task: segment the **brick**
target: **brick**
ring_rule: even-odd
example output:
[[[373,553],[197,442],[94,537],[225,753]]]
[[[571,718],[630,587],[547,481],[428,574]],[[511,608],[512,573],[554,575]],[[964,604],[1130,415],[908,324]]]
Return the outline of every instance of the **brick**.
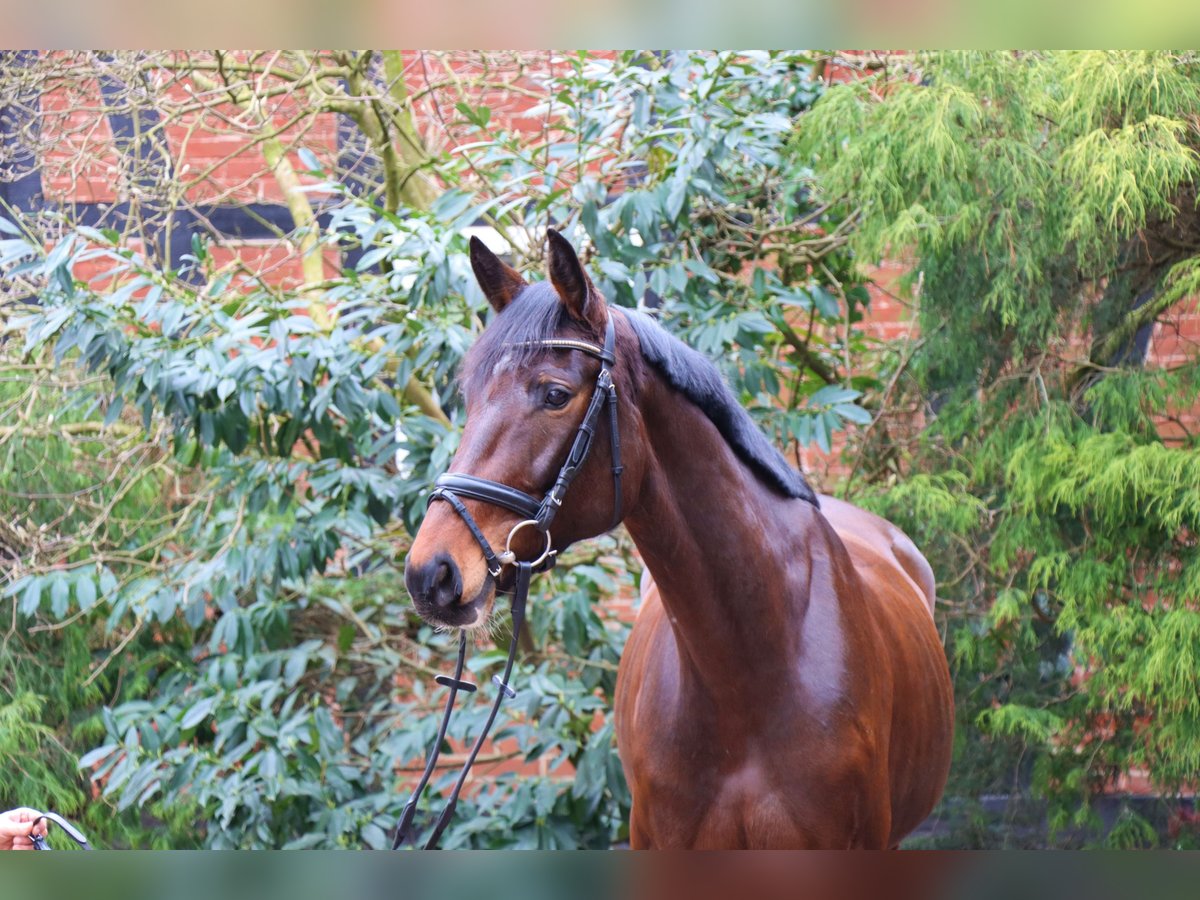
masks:
[[[214,264],[220,268],[239,260],[253,275],[269,285],[287,288],[294,288],[304,283],[302,260],[299,251],[289,245],[260,242],[230,243],[212,247],[211,254]],[[323,248],[325,278],[335,276],[339,267],[339,256],[335,248]]]

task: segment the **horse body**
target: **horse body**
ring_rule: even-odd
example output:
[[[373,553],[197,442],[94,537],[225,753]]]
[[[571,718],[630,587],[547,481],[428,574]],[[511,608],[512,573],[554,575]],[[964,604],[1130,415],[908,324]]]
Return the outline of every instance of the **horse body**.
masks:
[[[534,560],[547,540],[558,548],[606,530],[621,514],[652,576],[620,665],[615,709],[619,751],[632,792],[631,844],[635,847],[890,848],[924,819],[939,798],[949,766],[953,710],[947,665],[931,613],[935,588],[929,566],[907,537],[888,522],[829,497],[820,500],[757,429],[710,363],[643,318],[607,308],[564,238],[551,232],[548,283],[530,285],[475,241],[471,263],[497,315],[465,363],[468,423],[450,470],[483,479],[500,489],[547,495],[606,370],[597,357],[610,358],[617,429],[604,420],[598,427],[598,447],[612,439],[608,460],[587,459],[556,515],[552,538],[514,527],[520,516],[501,506],[465,496],[464,516],[444,503],[433,503],[409,552],[405,578],[420,614],[441,625],[484,627],[498,591],[511,586],[510,574],[488,567],[480,546],[510,546],[517,558]],[[612,324],[616,351],[611,357],[593,347]]]
[[[946,662],[921,583],[931,584],[928,567],[904,535],[887,522],[840,501],[822,497],[822,512],[802,500],[781,500],[741,465],[705,416],[661,383],[641,400],[654,456],[671,462],[653,469],[626,523],[654,579],[643,587],[644,603],[622,657],[615,700],[619,749],[633,795],[631,842],[634,847],[888,847],[921,822],[939,798],[949,765],[952,703]],[[669,404],[670,412],[656,413],[654,403]]]

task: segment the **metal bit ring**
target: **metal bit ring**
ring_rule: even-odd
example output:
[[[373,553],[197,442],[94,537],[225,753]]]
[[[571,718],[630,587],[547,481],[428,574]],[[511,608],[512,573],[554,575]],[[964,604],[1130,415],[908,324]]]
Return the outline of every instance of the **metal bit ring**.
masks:
[[[506,540],[505,549],[503,553],[499,555],[498,559],[502,565],[515,564],[516,556],[511,546],[514,537],[523,527],[531,525],[537,528],[538,522],[533,519],[527,519],[519,522],[511,529]],[[546,560],[551,553],[552,539],[550,533],[545,531],[545,546],[541,555],[536,559],[530,562],[531,566],[536,567]]]

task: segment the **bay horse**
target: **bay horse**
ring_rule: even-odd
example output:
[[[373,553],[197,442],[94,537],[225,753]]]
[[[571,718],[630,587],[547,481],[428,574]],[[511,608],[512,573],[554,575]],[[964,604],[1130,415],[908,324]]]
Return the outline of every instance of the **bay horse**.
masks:
[[[834,498],[817,495],[756,427],[711,362],[638,312],[607,306],[565,237],[549,232],[548,281],[530,283],[474,238],[470,247],[471,266],[496,315],[465,358],[461,380],[468,418],[447,479],[466,486],[476,481],[526,498],[556,493],[553,535],[517,528],[519,503],[477,498],[431,505],[407,556],[405,580],[419,614],[432,623],[461,628],[485,627],[498,590],[511,590],[513,577],[488,547],[509,544],[517,558],[527,560],[605,531],[622,519],[649,571],[640,584],[643,602],[619,665],[615,705],[618,750],[632,794],[630,844],[635,848],[893,848],[928,815],[940,797],[948,773],[953,729],[953,701],[947,662],[933,616],[935,586],[931,567],[906,535],[883,519]],[[579,466],[569,493],[556,495],[581,424],[596,435],[596,450]],[[591,412],[608,370],[616,396],[612,419]]]

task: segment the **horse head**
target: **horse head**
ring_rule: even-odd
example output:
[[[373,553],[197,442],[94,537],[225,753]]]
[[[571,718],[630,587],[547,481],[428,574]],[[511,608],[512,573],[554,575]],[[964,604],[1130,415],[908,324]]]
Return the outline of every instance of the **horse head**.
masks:
[[[628,404],[606,403],[609,382],[618,397],[633,386],[628,365],[617,360],[617,344],[637,338],[614,339],[618,323],[566,239],[551,229],[548,235],[548,281],[529,283],[473,237],[469,254],[478,283],[497,314],[467,356],[460,379],[466,406],[466,424],[447,476],[441,478],[432,503],[407,556],[405,582],[420,615],[436,625],[470,628],[486,624],[498,590],[511,588],[513,560],[534,560],[613,527],[628,503],[643,466],[633,438],[639,433]],[[571,459],[578,464],[555,497]],[[612,430],[619,415],[620,452]]]

